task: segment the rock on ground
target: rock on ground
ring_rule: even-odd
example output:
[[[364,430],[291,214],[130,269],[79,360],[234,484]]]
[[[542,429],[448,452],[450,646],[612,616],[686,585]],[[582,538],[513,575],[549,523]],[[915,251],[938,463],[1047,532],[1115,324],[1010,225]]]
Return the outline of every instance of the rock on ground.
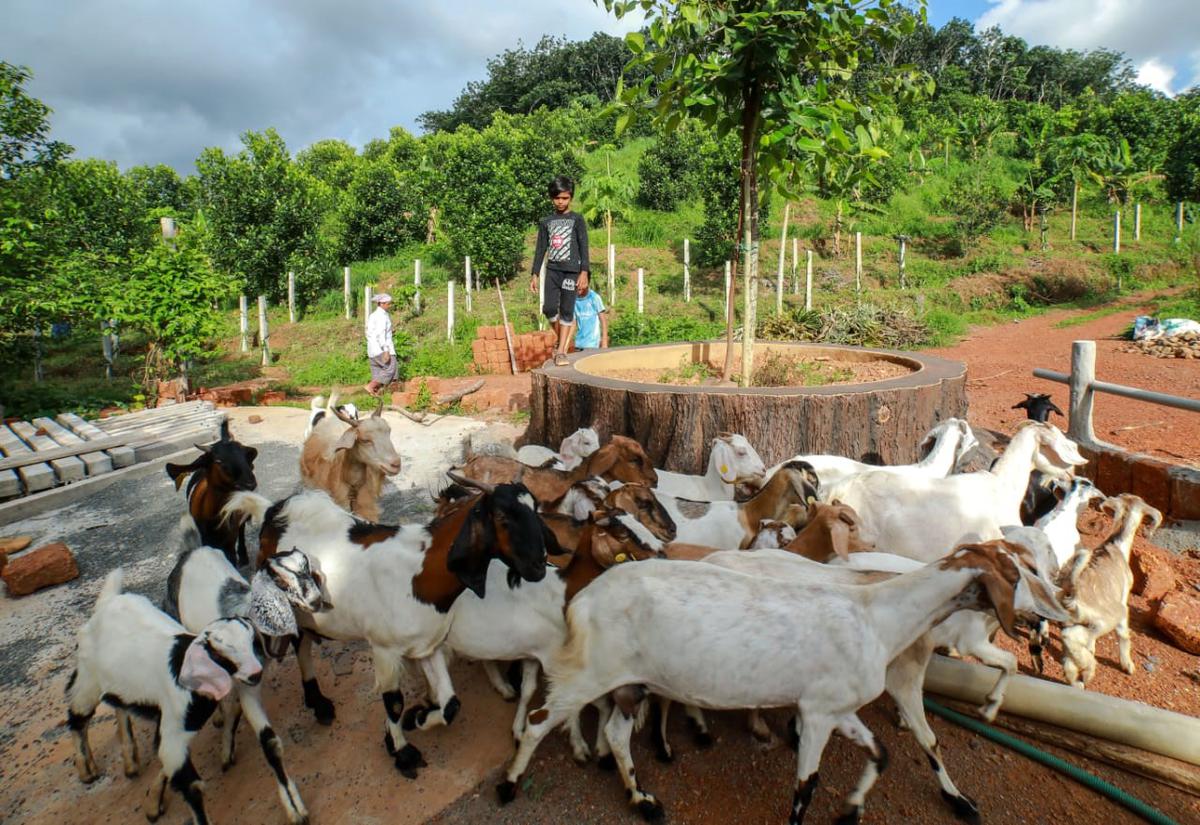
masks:
[[[1162,599],[1154,620],[1156,628],[1165,635],[1179,648],[1193,654],[1200,655],[1200,599],[1193,594],[1182,592],[1172,592]]]
[[[28,595],[38,590],[73,580],[80,575],[74,556],[66,545],[60,542],[55,542],[39,548],[15,559],[3,567],[2,576],[10,596],[16,597]]]

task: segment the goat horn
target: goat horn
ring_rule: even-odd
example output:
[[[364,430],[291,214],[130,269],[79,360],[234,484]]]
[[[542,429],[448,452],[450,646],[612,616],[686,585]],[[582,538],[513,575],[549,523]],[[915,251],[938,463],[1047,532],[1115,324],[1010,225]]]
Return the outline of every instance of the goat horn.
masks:
[[[453,481],[465,487],[473,488],[489,494],[495,491],[496,485],[474,479],[470,479],[452,469],[447,471],[447,476]]]
[[[379,402],[376,408],[372,413],[372,417],[375,418],[380,417],[384,408],[385,400],[382,391],[379,397]]]

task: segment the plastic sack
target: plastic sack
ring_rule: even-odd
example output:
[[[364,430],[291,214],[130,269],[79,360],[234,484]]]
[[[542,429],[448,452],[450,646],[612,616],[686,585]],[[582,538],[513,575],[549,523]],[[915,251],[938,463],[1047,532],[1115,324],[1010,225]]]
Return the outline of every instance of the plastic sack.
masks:
[[[1134,321],[1133,330],[1133,340],[1152,340],[1176,337],[1188,333],[1200,334],[1200,323],[1190,319],[1174,318],[1159,320],[1146,316],[1137,316]]]

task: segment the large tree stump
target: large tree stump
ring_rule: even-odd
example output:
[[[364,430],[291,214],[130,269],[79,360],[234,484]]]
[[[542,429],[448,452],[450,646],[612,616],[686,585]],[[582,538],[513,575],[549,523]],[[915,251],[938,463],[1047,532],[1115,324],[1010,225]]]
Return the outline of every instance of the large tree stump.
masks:
[[[557,448],[563,438],[582,426],[594,426],[603,441],[615,434],[630,436],[642,443],[657,466],[678,472],[703,473],[712,439],[722,431],[743,433],[770,466],[797,454],[832,453],[874,463],[896,464],[917,461],[921,437],[941,419],[966,416],[965,364],[923,354],[797,343],[763,343],[763,349],[782,348],[807,356],[825,356],[835,362],[885,359],[908,367],[913,371],[901,377],[865,383],[810,387],[754,388],[667,385],[625,381],[605,375],[631,368],[674,368],[685,358],[721,363],[724,343],[705,343],[626,347],[594,354],[576,353],[567,366],[538,369],[532,373],[531,418],[524,440]]]

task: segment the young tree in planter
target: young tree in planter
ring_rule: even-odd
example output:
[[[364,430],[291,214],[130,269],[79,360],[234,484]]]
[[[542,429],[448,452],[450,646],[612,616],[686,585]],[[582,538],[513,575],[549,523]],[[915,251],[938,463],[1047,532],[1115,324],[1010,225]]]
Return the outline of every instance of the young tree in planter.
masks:
[[[605,175],[592,175],[584,179],[580,187],[579,200],[584,206],[583,215],[590,224],[602,219],[606,230],[605,260],[607,260],[607,250],[612,244],[612,231],[615,218],[622,217],[630,208],[634,193],[633,183],[628,176],[620,172],[614,173],[611,162],[611,154],[615,147],[608,145],[602,147],[605,157]]]
[[[1081,181],[1090,176],[1099,163],[1099,159],[1105,148],[1103,138],[1090,133],[1082,133],[1061,137],[1057,140],[1051,150],[1051,159],[1053,164],[1065,178],[1071,182],[1071,213],[1070,238],[1073,242],[1076,237],[1078,195]]]
[[[626,105],[617,122],[621,130],[641,111],[649,112],[658,126],[670,132],[686,117],[694,117],[715,128],[719,137],[737,130],[741,142],[739,225],[738,237],[750,239],[745,253],[748,289],[757,290],[758,210],[759,175],[773,182],[794,178],[808,155],[836,154],[843,150],[828,137],[844,131],[840,123],[852,114],[871,114],[851,92],[849,83],[860,62],[877,45],[885,45],[914,30],[916,19],[924,19],[925,3],[921,0],[918,15],[890,19],[895,0],[826,0],[822,3],[800,0],[603,0],[606,8],[620,16],[639,9],[644,16],[649,37],[638,31],[625,38],[634,55],[628,69],[647,72],[645,78],[622,90],[618,99]],[[745,317],[742,375],[748,385],[753,364],[752,341],[755,318]],[[729,301],[725,379],[732,373],[734,302]],[[907,72],[904,84],[880,83],[881,93],[916,87],[917,75]],[[747,308],[753,313],[752,293],[747,296]]]

